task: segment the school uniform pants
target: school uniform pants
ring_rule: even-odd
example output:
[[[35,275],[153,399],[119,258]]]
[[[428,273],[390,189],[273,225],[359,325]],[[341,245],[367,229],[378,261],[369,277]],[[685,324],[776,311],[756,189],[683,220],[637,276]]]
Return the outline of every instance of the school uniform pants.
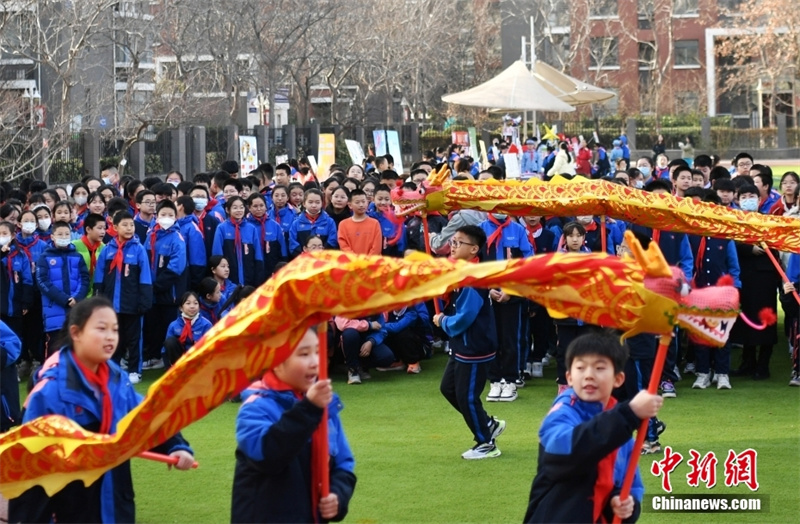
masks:
[[[679,379],[675,372],[675,367],[678,361],[681,341],[682,330],[675,328],[673,333],[673,337],[669,347],[667,353],[661,377],[661,381],[666,381],[675,382]]]
[[[413,364],[417,363],[425,356],[424,347],[424,334],[421,327],[417,326],[409,326],[411,327],[397,333],[388,334],[382,343],[389,347],[397,359],[407,364]]]
[[[397,359],[391,349],[385,344],[373,345],[371,352],[367,357],[360,357],[360,351],[361,347],[367,340],[368,333],[363,333],[353,329],[347,329],[342,332],[341,340],[341,344],[345,359],[346,364],[349,369],[353,369],[375,367],[387,367],[394,363]]]
[[[154,304],[144,315],[143,344],[143,356],[144,360],[149,360],[161,358],[161,350],[170,324],[177,318],[178,312],[177,307],[173,305]]]
[[[447,401],[461,414],[474,437],[475,441],[479,444],[489,442],[491,438],[489,427],[489,417],[482,405],[481,396],[487,379],[488,363],[464,363],[451,356],[448,361],[440,385],[440,391]]]
[[[112,358],[118,364],[123,358],[127,358],[127,368],[129,373],[137,373],[141,374],[142,354],[141,342],[142,324],[142,315],[125,314],[119,313],[117,314],[119,330],[118,328],[119,339],[117,348]]]
[[[537,308],[537,312],[533,317],[529,317],[529,328],[530,336],[529,340],[532,340],[532,349],[527,353],[526,360],[528,362],[540,363],[550,348],[550,332],[553,331],[553,322],[546,309],[542,308]]]
[[[722,374],[726,375],[730,374],[731,350],[730,342],[727,342],[723,347],[718,348],[697,344],[692,344],[695,353],[696,373],[709,373],[713,361],[713,367],[716,374]]]
[[[162,356],[164,360],[164,364],[167,369],[176,363],[187,350],[186,345],[180,342],[179,338],[172,336],[165,339],[163,345],[164,352]]]
[[[8,356],[4,348],[0,348],[0,432],[4,432],[20,423],[21,419],[20,414],[20,407],[19,384],[17,378],[17,369],[14,362],[8,362]]]
[[[633,399],[639,391],[648,389],[655,358],[636,359],[628,358],[624,369],[625,375],[625,380],[622,386],[614,390],[613,395],[616,400],[620,402]],[[654,441],[658,440],[658,435],[655,429],[658,419],[654,417],[649,420],[647,435],[647,440]]]
[[[43,319],[41,298],[39,295],[38,303],[31,306],[27,314],[22,317],[22,336],[20,337],[22,342],[22,353],[21,360],[42,362],[44,361],[44,340]]]
[[[498,345],[497,357],[491,361],[488,367],[488,377],[490,382],[494,383],[504,379],[508,382],[512,382],[518,379],[524,369],[524,352],[523,347],[528,339],[526,333],[528,329],[527,318],[527,307],[523,300],[513,300],[509,302],[501,303],[494,302],[492,306],[494,310]]]

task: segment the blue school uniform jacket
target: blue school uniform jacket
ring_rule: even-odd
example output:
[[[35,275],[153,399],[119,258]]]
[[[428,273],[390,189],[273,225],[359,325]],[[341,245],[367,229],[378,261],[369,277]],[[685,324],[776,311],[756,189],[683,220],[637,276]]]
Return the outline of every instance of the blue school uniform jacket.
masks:
[[[48,245],[46,241],[42,240],[35,234],[27,238],[23,238],[21,234],[18,233],[16,237],[16,244],[20,250],[24,252],[28,259],[31,266],[31,272],[35,277],[36,262],[41,254],[47,249]],[[38,294],[38,289],[36,289],[34,293]]]
[[[292,224],[298,215],[298,211],[288,205],[287,205],[277,212],[274,206],[270,206],[268,213],[270,219],[274,220],[280,225],[284,232],[285,236],[288,237]]]
[[[660,230],[658,244],[665,258],[669,265],[678,267],[683,271],[684,275],[687,279],[691,279],[694,269],[694,258],[690,242],[686,234]],[[629,224],[628,228],[634,231],[638,231],[643,234],[654,239],[654,234],[653,229],[633,224]]]
[[[20,356],[22,348],[21,341],[17,335],[5,322],[0,321],[0,369],[8,367],[16,363]],[[19,386],[15,384],[14,387],[16,388]]]
[[[198,216],[199,225],[204,239],[206,253],[211,253],[213,248],[213,243],[217,227],[226,220],[225,216],[214,212],[215,205],[214,201],[205,207],[207,208]]]
[[[405,224],[401,222],[398,226],[388,217],[386,216],[376,208],[369,212],[368,216],[378,220],[381,229],[382,237],[382,255],[387,256],[403,258],[406,247],[406,237]],[[398,242],[393,245],[389,245],[389,241],[398,234],[397,228],[401,227],[400,236]]]
[[[73,231],[81,235],[84,233],[84,224],[85,220],[89,213],[88,206],[84,206],[83,210],[80,212],[76,212],[76,220],[73,226]]]
[[[147,254],[153,286],[153,303],[161,305],[175,305],[186,290],[185,274],[187,261],[186,252],[186,243],[176,223],[165,231],[158,226],[149,232],[145,247]]]
[[[521,225],[512,218],[508,216],[499,221],[503,224],[510,221],[503,229],[499,238],[490,246],[486,243],[486,257],[484,260],[490,261],[499,260],[505,260],[509,258],[521,258],[528,257],[533,255],[533,250],[526,233],[525,227]],[[479,225],[486,234],[487,239],[496,232],[499,226],[490,220],[486,220]]]
[[[213,325],[223,317],[230,309],[222,310],[222,307],[228,299],[224,295],[220,302],[215,304],[208,301],[201,296],[199,300],[200,308],[200,314]],[[236,288],[232,284],[231,289]]]
[[[719,239],[711,237],[703,237],[695,235],[689,235],[689,239],[695,258],[695,265],[694,284],[698,287],[706,287],[715,285],[721,276],[728,274],[733,278],[735,287],[741,288],[740,273],[736,243],[731,240]],[[700,246],[704,247],[703,252],[699,253]]]
[[[42,309],[45,332],[57,331],[62,328],[69,313],[69,308],[67,304],[70,298],[74,298],[76,302],[85,299],[89,290],[89,272],[83,257],[71,243],[67,248],[50,247],[41,255],[37,261],[36,281],[42,295]]]
[[[205,244],[199,220],[195,215],[189,215],[177,220],[177,224],[182,235],[185,241],[186,259],[187,268],[185,274],[187,284],[184,289],[195,288],[206,275],[207,256]]]
[[[134,219],[135,233],[139,240],[142,245],[146,244],[148,233],[156,224],[155,219],[155,215],[150,221],[144,220],[138,213],[134,215]]]
[[[289,237],[289,249],[292,256],[296,256],[300,254],[305,243],[309,236],[315,235],[319,235],[323,242],[328,248],[338,249],[337,229],[335,223],[325,211],[321,211],[313,223],[306,212],[297,216],[290,228]]]
[[[141,315],[151,308],[153,301],[153,289],[151,276],[150,265],[145,249],[139,242],[135,235],[123,245],[123,261],[121,270],[111,267],[114,258],[119,249],[119,241],[114,237],[98,256],[94,278],[95,291],[97,295],[108,297],[112,303],[116,312],[122,314]]]
[[[50,522],[54,513],[56,522],[135,522],[134,494],[130,470],[130,461],[126,461],[103,475],[95,482],[86,488],[81,481],[73,481],[51,497],[47,496],[42,488],[38,486],[30,489],[9,503],[10,522]],[[73,352],[63,348],[58,354],[56,364],[44,370],[38,382],[28,397],[22,422],[28,422],[41,416],[53,414],[62,415],[73,420],[86,430],[99,432],[102,416],[102,400],[89,383],[75,363]],[[117,423],[141,402],[142,398],[134,389],[125,373],[112,361],[108,361],[109,371],[108,389],[112,399],[113,413],[110,434],[115,433]],[[167,454],[180,450],[193,452],[181,435],[177,434],[153,450]]]
[[[640,426],[640,421],[626,402],[616,404],[613,397],[609,402],[610,409],[604,410],[601,402],[586,402],[579,399],[573,389],[569,388],[556,398],[539,431],[539,448],[537,473],[533,481],[524,522],[610,522],[614,516],[609,504],[611,497],[619,494],[633,447],[632,432]],[[626,522],[635,522],[640,512],[644,488],[637,468],[631,491],[635,504],[634,514]],[[611,490],[603,500],[594,501],[598,488],[605,487]],[[602,460],[612,454],[614,459]]]
[[[12,317],[22,317],[22,311],[30,309],[34,302],[34,285],[30,261],[23,251],[14,243],[8,253],[0,253],[0,302],[0,315]]]
[[[271,277],[277,264],[282,261],[288,260],[288,248],[283,230],[277,222],[265,216],[263,221],[251,216],[246,219],[255,227],[258,233],[258,237],[261,241],[264,263],[263,275],[265,280]]]
[[[236,245],[236,228],[230,219],[219,225],[215,233],[212,255],[223,255],[230,265],[230,281],[240,285],[249,285],[257,287],[264,281],[263,272],[263,253],[256,226],[244,220],[240,223],[239,230],[240,246]]]
[[[453,358],[463,363],[474,363],[487,362],[495,358],[497,347],[497,337],[494,313],[488,294],[488,290],[465,287],[454,291],[451,297],[451,304],[445,311],[446,316],[442,317],[441,328],[450,338],[450,346]]]
[[[423,329],[429,321],[429,315],[426,307],[424,303],[420,303],[413,306],[409,306],[404,309],[400,315],[393,311],[389,312],[385,323],[382,329],[388,334],[395,334],[417,326]]]
[[[269,389],[260,381],[242,392],[243,403],[236,418],[236,438],[237,444],[231,508],[231,522],[325,522],[319,516],[312,513],[311,492],[311,436],[321,421],[323,411],[304,398],[299,400],[292,391],[278,391]],[[356,482],[354,471],[355,462],[339,416],[343,407],[339,397],[335,395],[328,407],[328,439],[330,459],[330,491],[339,497],[339,512],[331,521],[341,521],[346,515]]]
[[[188,350],[210,330],[213,324],[201,314],[199,314],[192,324],[192,338],[186,341],[184,349]],[[166,337],[174,337],[179,340],[185,324],[185,319],[179,315],[177,319],[172,322],[168,327]],[[162,347],[162,353],[166,352]]]

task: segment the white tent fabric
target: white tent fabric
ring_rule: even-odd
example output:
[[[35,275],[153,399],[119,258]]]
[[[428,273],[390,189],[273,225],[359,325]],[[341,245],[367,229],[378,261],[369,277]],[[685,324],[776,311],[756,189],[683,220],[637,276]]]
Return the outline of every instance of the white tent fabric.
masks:
[[[603,89],[576,79],[559,71],[546,63],[536,60],[534,63],[532,72],[534,77],[539,80],[548,91],[562,101],[574,106],[583,105],[602,102],[616,96],[614,92]]]
[[[538,80],[531,73],[522,61],[516,61],[512,65],[490,80],[465,91],[447,95],[441,97],[444,102],[467,106],[491,108],[498,108],[523,111],[527,110],[561,112],[573,112],[575,108],[556,97]]]

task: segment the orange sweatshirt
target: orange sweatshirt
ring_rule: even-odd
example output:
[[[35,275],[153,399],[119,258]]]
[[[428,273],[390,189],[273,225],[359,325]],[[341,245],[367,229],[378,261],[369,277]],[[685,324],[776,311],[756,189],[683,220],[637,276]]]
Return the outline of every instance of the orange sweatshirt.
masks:
[[[340,222],[338,229],[338,238],[339,246],[342,251],[358,254],[375,255],[380,255],[382,248],[382,236],[380,224],[377,220],[367,216],[363,221],[357,222],[351,217]]]

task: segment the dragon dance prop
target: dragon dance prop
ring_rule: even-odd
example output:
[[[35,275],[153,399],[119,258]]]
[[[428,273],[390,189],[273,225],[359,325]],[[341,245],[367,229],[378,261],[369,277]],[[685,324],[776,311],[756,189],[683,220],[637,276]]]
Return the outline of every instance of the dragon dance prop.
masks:
[[[355,255],[332,251],[302,255],[286,266],[218,323],[149,389],[144,401],[119,422],[114,436],[90,433],[68,419],[58,416],[41,417],[0,436],[0,492],[9,499],[38,484],[51,494],[78,478],[88,485],[106,471],[161,442],[203,416],[288,357],[307,329],[337,314],[357,318],[440,296],[459,287],[502,288],[589,323],[621,329],[628,336],[640,333],[669,334],[677,324],[711,345],[724,345],[739,310],[738,292],[732,285],[690,290],[683,283],[678,269],[668,267],[654,242],[646,252],[631,237],[627,238],[635,258],[619,258],[601,254],[549,254],[520,259],[475,264],[419,255],[402,259]]]
[[[392,202],[400,208],[399,215],[468,209],[517,216],[576,216],[587,215],[606,216],[651,228],[733,240],[753,244],[765,243],[772,248],[782,251],[800,253],[800,222],[796,218],[743,212],[725,206],[699,202],[666,194],[656,194],[606,181],[576,177],[570,180],[557,176],[548,182],[532,179],[526,182],[512,181],[451,181],[449,169],[445,165],[438,171],[433,171],[416,191],[399,187],[392,190]]]

